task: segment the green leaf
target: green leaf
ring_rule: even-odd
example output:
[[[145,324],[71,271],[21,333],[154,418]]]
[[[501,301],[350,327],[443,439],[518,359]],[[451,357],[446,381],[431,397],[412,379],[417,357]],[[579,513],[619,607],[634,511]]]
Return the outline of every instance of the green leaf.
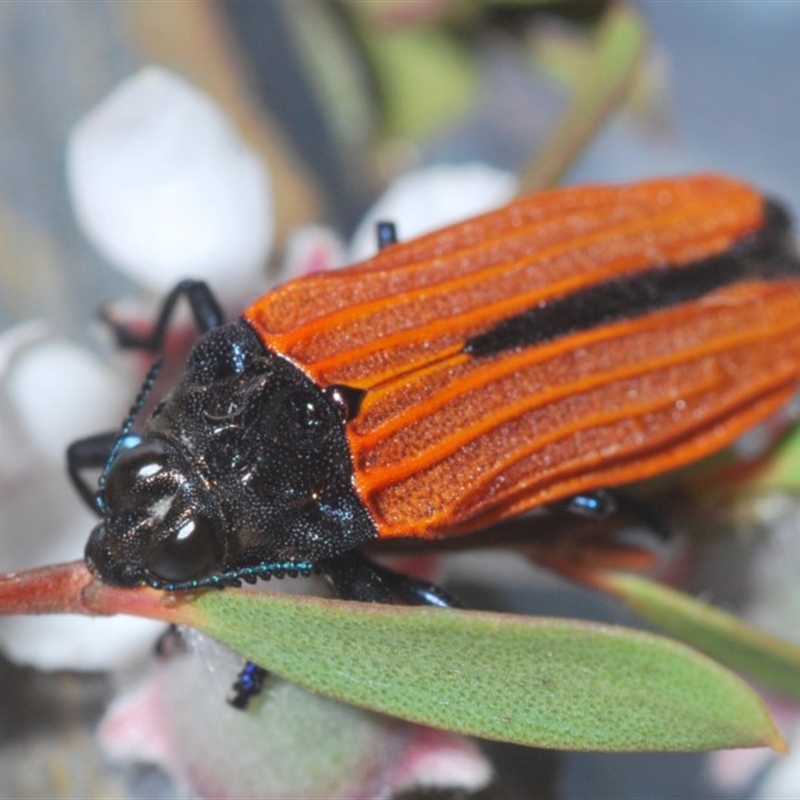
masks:
[[[684,751],[746,746],[786,747],[760,698],[739,678],[715,662],[681,644],[652,634],[585,622],[428,608],[388,606],[235,590],[169,594],[151,589],[118,589],[97,583],[81,562],[0,576],[0,613],[49,613],[65,611],[93,614],[131,613],[195,627],[280,676],[336,699],[418,723],[472,735],[538,747],[606,751]]]
[[[457,116],[465,112],[474,96],[477,85],[475,67],[465,49],[443,31],[432,28],[378,30],[364,25],[361,40],[372,70],[382,109],[383,132],[385,136],[418,138],[450,122]]]
[[[286,596],[236,592],[203,594],[194,604],[192,623],[248,658],[297,683],[343,701],[419,723],[476,736],[548,748],[615,751],[679,751],[762,745],[781,746],[781,739],[758,696],[733,674],[697,653],[671,640],[636,631],[582,622],[436,609],[382,606]]]
[[[655,624],[672,635],[731,667],[790,697],[800,700],[800,647],[756,629],[734,616],[667,587],[639,576],[610,571],[591,581],[592,587],[604,589],[621,599],[641,617]]]
[[[796,492],[800,486],[800,424],[790,429],[774,449],[763,461],[763,469],[755,474],[749,484],[745,484],[744,489],[757,492],[776,489],[785,491]]]
[[[630,88],[646,42],[646,31],[638,16],[623,4],[613,4],[608,9],[596,33],[596,45],[585,61],[578,81],[566,111],[529,167],[525,169],[520,183],[524,192],[533,192],[555,185],[594,136],[624,101]]]

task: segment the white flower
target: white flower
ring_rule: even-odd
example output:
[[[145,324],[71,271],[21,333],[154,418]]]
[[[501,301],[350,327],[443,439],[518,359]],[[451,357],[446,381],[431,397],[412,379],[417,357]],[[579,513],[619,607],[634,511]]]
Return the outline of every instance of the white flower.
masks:
[[[4,571],[82,558],[85,541],[97,518],[83,505],[66,480],[64,452],[70,442],[90,434],[117,428],[130,403],[132,388],[120,374],[76,344],[53,337],[42,324],[31,322],[13,328],[0,337],[0,385],[4,391],[0,408],[0,438],[4,443],[0,460],[0,562]],[[110,669],[125,665],[148,649],[164,625],[136,618],[93,619],[74,616],[0,617],[0,647],[14,661],[47,669]]]
[[[161,295],[185,277],[210,280],[229,297],[235,297],[252,284],[262,270],[272,244],[273,228],[272,200],[264,165],[242,142],[229,120],[209,98],[179,77],[163,69],[152,66],[128,79],[74,127],[68,145],[67,170],[69,188],[77,219],[86,236],[114,266]]]
[[[396,179],[366,214],[353,237],[350,249],[351,261],[359,261],[370,257],[376,253],[376,223],[382,221],[394,222],[397,228],[398,238],[403,241],[491,210],[510,201],[517,192],[517,179],[513,174],[479,163],[469,163],[461,165],[436,165],[411,172]]]

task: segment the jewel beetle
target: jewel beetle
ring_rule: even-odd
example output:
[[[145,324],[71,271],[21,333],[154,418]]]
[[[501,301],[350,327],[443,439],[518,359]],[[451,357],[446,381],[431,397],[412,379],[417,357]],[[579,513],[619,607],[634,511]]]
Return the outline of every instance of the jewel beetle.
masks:
[[[787,403],[800,386],[800,270],[786,213],[746,184],[726,177],[699,175],[625,185],[563,188],[516,200],[505,207],[408,242],[396,242],[390,225],[380,228],[378,255],[347,269],[296,279],[259,297],[235,322],[227,323],[206,284],[185,280],[168,296],[151,334],[142,338],[120,328],[123,345],[158,349],[178,299],[187,299],[201,332],[179,383],[134,434],[134,421],[153,382],[150,378],[122,431],[77,442],[68,451],[69,471],[81,493],[103,517],[85,547],[88,567],[106,583],[125,587],[143,584],[169,591],[254,582],[257,578],[322,572],[340,597],[370,601],[450,604],[439,589],[379,566],[358,552],[365,543],[399,537],[430,539],[459,535],[529,510],[572,500],[576,507],[603,513],[609,507],[603,490],[654,476],[716,452]],[[103,468],[98,492],[80,477],[86,466]]]

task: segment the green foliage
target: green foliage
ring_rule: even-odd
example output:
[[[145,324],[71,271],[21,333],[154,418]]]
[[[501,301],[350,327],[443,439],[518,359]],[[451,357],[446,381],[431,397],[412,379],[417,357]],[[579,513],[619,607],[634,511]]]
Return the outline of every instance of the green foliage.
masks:
[[[734,616],[662,585],[638,576],[624,573],[607,573],[596,579],[594,585],[616,595],[638,614],[680,640],[689,644],[723,663],[796,700],[800,700],[800,648],[777,637],[758,631]]]
[[[732,673],[683,645],[643,632],[582,622],[460,611],[372,605],[289,596],[230,591],[206,593],[187,608],[190,623],[283,677],[340,700],[408,720],[463,733],[540,747],[616,751],[676,751],[764,745],[780,746],[781,739],[758,696]]]
[[[522,177],[522,189],[528,193],[555,185],[625,98],[630,88],[646,42],[646,31],[638,16],[625,6],[615,6],[609,8],[595,34],[595,46],[583,63],[567,109]]]

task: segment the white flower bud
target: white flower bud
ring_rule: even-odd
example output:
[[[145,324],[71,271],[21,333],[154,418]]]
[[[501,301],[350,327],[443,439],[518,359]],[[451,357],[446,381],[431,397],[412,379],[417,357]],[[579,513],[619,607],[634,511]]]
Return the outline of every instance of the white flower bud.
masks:
[[[220,109],[205,95],[179,77],[163,69],[151,66],[129,79],[75,125],[68,142],[68,183],[77,219],[86,236],[114,266],[156,292],[164,293],[185,276],[208,280],[232,298],[253,282],[262,268],[271,247],[273,232],[272,200],[264,164],[247,148]]]
[[[491,210],[511,200],[517,190],[517,181],[513,174],[479,163],[470,163],[461,165],[436,165],[411,172],[396,179],[368,212],[355,233],[350,249],[351,261],[359,261],[373,256],[377,250],[376,235],[376,222],[387,221],[396,223],[399,239],[403,241]]]

